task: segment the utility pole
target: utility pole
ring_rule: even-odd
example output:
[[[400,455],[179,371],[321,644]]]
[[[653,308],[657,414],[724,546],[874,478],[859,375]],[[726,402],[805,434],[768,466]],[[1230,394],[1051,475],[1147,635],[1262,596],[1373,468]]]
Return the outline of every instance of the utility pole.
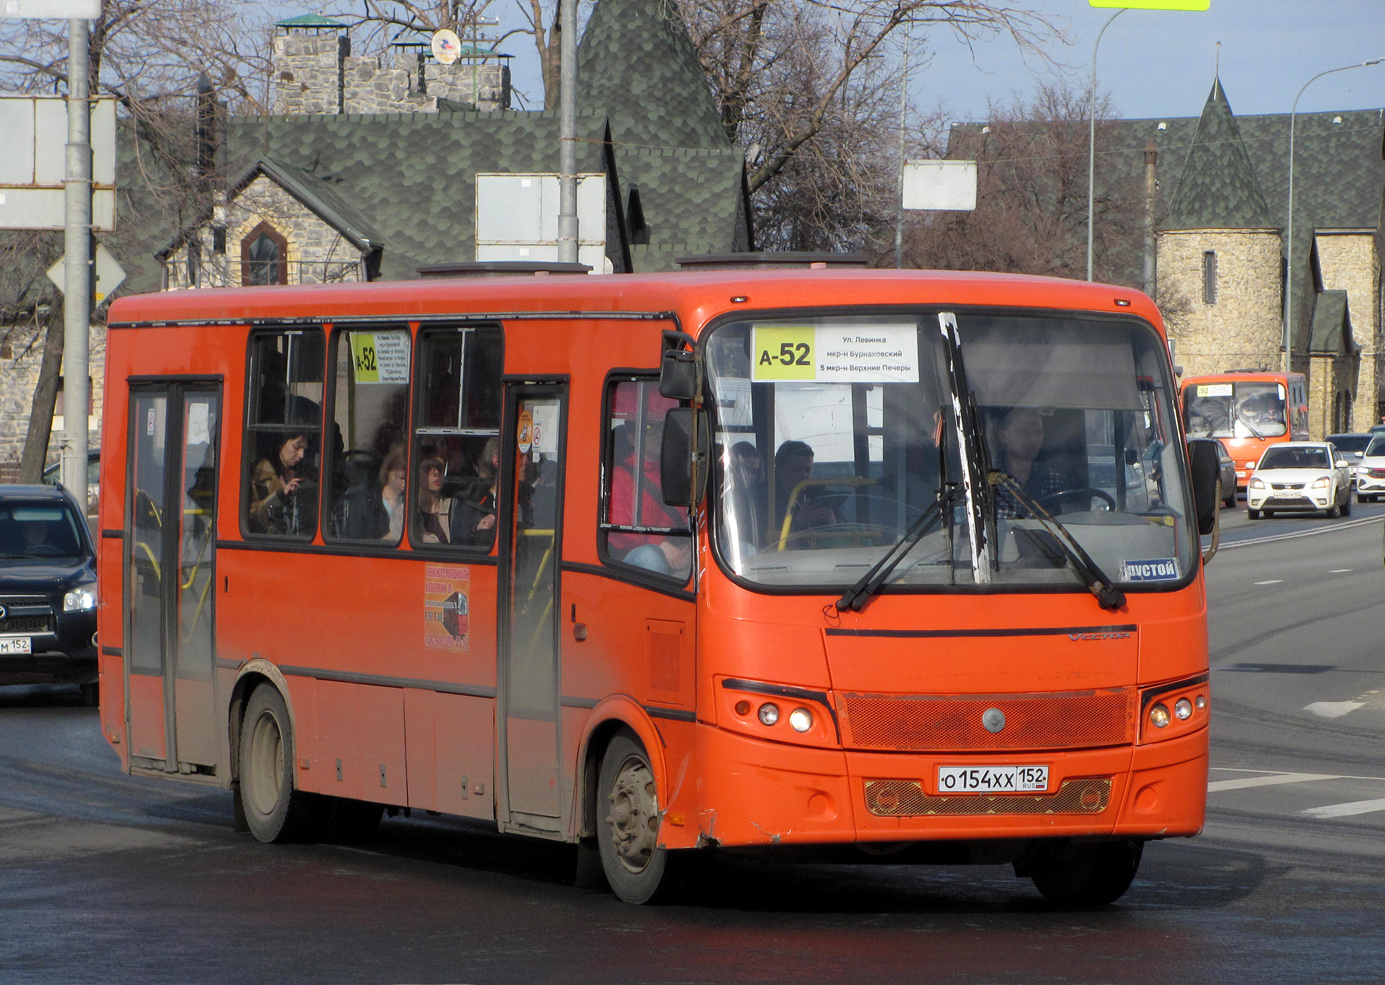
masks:
[[[561,32],[560,55],[560,184],[558,228],[558,261],[563,262],[578,262],[578,234],[576,160],[576,38],[577,34],[576,13],[576,0],[560,0],[560,22]]]
[[[89,342],[91,301],[92,173],[89,103],[89,21],[71,18],[69,25],[68,141],[66,145],[65,195],[64,386],[63,414],[65,434],[62,471],[63,484],[76,498],[84,516],[87,510],[88,490]]]

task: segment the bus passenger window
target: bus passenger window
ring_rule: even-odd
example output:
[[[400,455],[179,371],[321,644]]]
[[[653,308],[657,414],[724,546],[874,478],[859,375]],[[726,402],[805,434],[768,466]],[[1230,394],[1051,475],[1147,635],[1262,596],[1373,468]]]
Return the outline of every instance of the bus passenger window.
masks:
[[[333,337],[332,417],[335,432],[342,436],[343,449],[331,460],[327,494],[330,513],[328,533],[331,538],[381,542],[392,546],[400,541],[406,511],[406,439],[411,339],[407,328],[337,329]]]
[[[497,476],[500,453],[499,427],[501,414],[502,334],[498,327],[431,329],[423,334],[419,352],[419,382],[414,434],[414,485],[406,501],[410,502],[410,539],[416,545],[451,545],[460,549],[490,553],[495,542]]]
[[[601,539],[604,558],[610,563],[630,565],[685,582],[691,570],[692,539],[686,510],[665,505],[662,498],[659,455],[665,414],[678,402],[658,395],[657,380],[625,380],[612,383],[607,393],[607,422]]]
[[[310,539],[316,530],[318,509],[319,459],[322,417],[324,343],[320,330],[297,330],[277,333],[263,333],[252,336],[248,402],[251,412],[246,437],[245,527],[251,533]]]

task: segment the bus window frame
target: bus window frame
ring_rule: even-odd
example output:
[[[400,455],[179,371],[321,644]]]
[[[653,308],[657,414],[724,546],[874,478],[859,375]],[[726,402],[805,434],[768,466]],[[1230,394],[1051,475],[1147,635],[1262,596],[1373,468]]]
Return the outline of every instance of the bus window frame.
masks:
[[[613,475],[611,423],[617,386],[622,383],[653,384],[656,393],[660,374],[658,369],[617,368],[607,372],[601,383],[599,459],[599,482],[595,538],[598,558],[603,574],[618,576],[620,580],[668,592],[672,589],[688,590],[696,575],[698,551],[696,508],[688,508],[689,523],[686,535],[691,544],[691,562],[686,576],[662,575],[650,569],[613,557],[607,545],[608,528],[613,525],[608,521]],[[686,536],[675,528],[666,528],[669,536]]]
[[[1132,312],[979,304],[961,305],[934,302],[914,305],[836,305],[806,308],[769,308],[727,312],[704,323],[697,334],[697,354],[705,363],[708,340],[727,323],[810,318],[825,320],[841,316],[915,316],[922,327],[942,312],[953,312],[960,322],[965,316],[993,317],[1022,314],[1026,318],[1049,319],[1131,325],[1149,336],[1162,354],[1173,422],[1180,436],[1183,432],[1181,385],[1168,352],[1167,336],[1145,317]],[[718,534],[709,528],[720,521],[720,491],[713,493],[718,483],[709,482],[709,492],[704,502],[709,549],[722,576],[737,587],[758,595],[794,597],[838,594],[843,586],[813,585],[766,585],[747,579],[736,573],[721,554]],[[877,594],[933,596],[958,595],[978,596],[1083,594],[1089,591],[1079,578],[1070,585],[1018,584],[999,582],[907,586],[883,585]],[[1141,595],[1166,594],[1186,590],[1201,570],[1200,562],[1190,565],[1178,580],[1123,584],[1121,590]],[[709,372],[704,371],[704,405],[712,410],[711,426],[714,437],[720,428]],[[1201,558],[1195,516],[1190,513],[1185,522],[1195,558]],[[1182,476],[1183,494],[1188,505],[1194,503],[1190,472],[1186,467]],[[770,455],[762,451],[768,483],[774,480]]]
[[[321,530],[322,478],[326,456],[325,441],[325,399],[319,402],[319,418],[317,430],[318,465],[316,480],[317,513],[312,533],[308,536],[270,533],[252,530],[249,523],[254,466],[257,461],[258,434],[287,433],[292,424],[260,425],[254,420],[258,416],[260,393],[256,388],[257,340],[266,337],[316,333],[321,339],[323,358],[320,383],[326,396],[326,361],[328,349],[327,321],[320,319],[306,319],[301,322],[275,325],[251,324],[246,339],[244,379],[244,409],[241,428],[242,463],[239,487],[238,522],[242,539],[267,548],[303,549],[318,539]],[[301,427],[297,433],[306,433]]]
[[[466,563],[498,563],[500,535],[500,495],[497,496],[497,536],[486,549],[464,544],[425,542],[417,521],[417,470],[424,431],[435,437],[501,438],[504,432],[506,335],[504,322],[497,318],[471,320],[459,318],[446,320],[410,322],[415,333],[412,353],[409,428],[407,434],[406,460],[409,471],[405,494],[408,511],[401,543],[406,541],[412,550],[426,556],[451,559],[465,558]],[[425,349],[431,339],[455,332],[463,335],[459,365],[458,412],[460,416],[467,382],[467,334],[492,329],[498,339],[500,375],[497,384],[496,428],[492,429],[423,425],[426,381]],[[503,494],[502,476],[497,472],[497,491]]]
[[[345,337],[352,331],[390,332],[403,331],[410,336],[408,377],[403,434],[406,472],[403,505],[407,509],[414,486],[407,471],[409,464],[409,438],[412,433],[412,413],[414,405],[415,355],[415,324],[402,317],[397,322],[344,320],[322,323],[327,332],[326,347],[326,378],[324,382],[324,423],[329,420],[335,424],[338,392],[336,384],[336,358]],[[328,511],[328,524],[323,524],[319,512],[319,526],[323,543],[353,554],[358,552],[372,554],[397,552],[407,538],[402,531],[399,540],[394,542],[370,538],[356,538],[334,535],[330,530],[331,510]],[[335,472],[337,454],[334,442],[331,450],[323,448],[320,512],[323,504],[330,503],[328,479]],[[342,457],[349,451],[343,438]],[[343,488],[343,499],[347,490]]]

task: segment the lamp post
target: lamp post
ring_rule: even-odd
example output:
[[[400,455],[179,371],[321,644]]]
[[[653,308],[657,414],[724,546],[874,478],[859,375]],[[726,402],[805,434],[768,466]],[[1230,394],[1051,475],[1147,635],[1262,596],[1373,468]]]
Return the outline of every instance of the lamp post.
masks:
[[[1310,84],[1325,75],[1381,63],[1385,56],[1323,71],[1309,79],[1300,89],[1292,105],[1289,150],[1289,168],[1286,239],[1285,243],[1286,265],[1284,291],[1282,343],[1283,349],[1283,368],[1286,373],[1291,370],[1291,335],[1293,288],[1293,214],[1294,154],[1296,109],[1299,99]]]
[[[1087,206],[1087,258],[1086,281],[1093,281],[1093,239],[1094,217],[1094,155],[1096,96],[1096,63],[1097,53],[1102,36],[1113,21],[1129,8],[1122,8],[1112,15],[1103,26],[1097,36],[1093,49],[1091,70],[1090,95],[1089,169],[1089,182]]]

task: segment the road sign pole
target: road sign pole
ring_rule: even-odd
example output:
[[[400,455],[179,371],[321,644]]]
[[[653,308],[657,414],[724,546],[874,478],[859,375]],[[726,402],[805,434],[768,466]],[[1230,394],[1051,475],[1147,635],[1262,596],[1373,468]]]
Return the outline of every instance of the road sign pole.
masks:
[[[87,484],[89,393],[89,343],[91,292],[91,196],[92,160],[90,142],[88,57],[89,25],[87,20],[71,19],[69,25],[68,141],[66,147],[65,202],[66,208],[65,249],[64,394],[63,406],[64,430],[62,480],[86,514],[88,483]]]

